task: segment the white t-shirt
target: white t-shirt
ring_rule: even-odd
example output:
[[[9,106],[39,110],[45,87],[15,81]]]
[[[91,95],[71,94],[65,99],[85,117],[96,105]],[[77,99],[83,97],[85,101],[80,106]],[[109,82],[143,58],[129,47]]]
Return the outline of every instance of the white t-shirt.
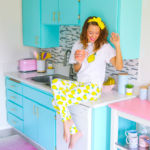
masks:
[[[93,54],[93,48],[94,44],[92,43],[88,43],[88,47],[84,50],[88,51],[88,55],[84,60],[82,63],[82,65],[78,73],[77,74],[77,81],[82,82],[90,82],[99,84],[99,86],[103,86],[102,85],[104,81],[105,75],[106,63],[109,63],[111,58],[115,56],[116,56],[116,52],[112,46],[108,43],[104,44],[100,49],[100,50],[97,51],[95,56],[95,60],[89,63],[88,63],[87,59],[89,55]],[[79,42],[81,41],[77,41],[73,46],[69,60],[69,63],[72,64],[76,63],[76,61],[74,55],[76,50],[79,49],[83,49],[83,45]]]

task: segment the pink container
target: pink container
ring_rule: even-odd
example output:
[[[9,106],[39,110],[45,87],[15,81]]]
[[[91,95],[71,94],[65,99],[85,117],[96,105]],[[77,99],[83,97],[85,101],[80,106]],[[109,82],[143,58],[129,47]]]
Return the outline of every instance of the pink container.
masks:
[[[113,89],[115,85],[114,84],[112,85],[103,85],[102,90],[102,92],[109,92]]]
[[[35,71],[37,70],[37,60],[36,59],[28,58],[26,59],[22,59],[18,61],[18,70],[21,72]]]

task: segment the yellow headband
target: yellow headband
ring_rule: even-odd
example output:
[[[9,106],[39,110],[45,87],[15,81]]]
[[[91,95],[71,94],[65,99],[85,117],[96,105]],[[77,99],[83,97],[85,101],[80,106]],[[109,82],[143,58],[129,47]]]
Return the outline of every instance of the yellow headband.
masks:
[[[105,26],[100,17],[95,18],[97,17],[93,17],[93,18],[88,20],[88,22],[96,22],[102,31],[105,27]]]

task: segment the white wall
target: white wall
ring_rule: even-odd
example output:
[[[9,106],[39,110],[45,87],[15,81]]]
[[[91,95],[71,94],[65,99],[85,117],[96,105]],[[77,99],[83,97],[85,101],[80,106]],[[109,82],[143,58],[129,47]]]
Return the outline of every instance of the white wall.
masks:
[[[6,114],[5,101],[6,103],[5,94],[5,87],[4,74],[5,72],[16,71],[17,69],[17,60],[21,58],[30,57],[32,56],[32,52],[34,48],[28,47],[24,47],[22,43],[22,18],[21,1],[23,0],[0,0],[0,54],[1,52],[0,57],[0,130],[8,127],[8,125],[6,121]]]
[[[142,24],[141,41],[141,48],[140,52],[139,67],[138,84],[138,85],[142,85],[146,84],[145,85],[149,83],[150,85],[150,0],[143,0],[143,4],[142,9],[143,9],[142,14]]]

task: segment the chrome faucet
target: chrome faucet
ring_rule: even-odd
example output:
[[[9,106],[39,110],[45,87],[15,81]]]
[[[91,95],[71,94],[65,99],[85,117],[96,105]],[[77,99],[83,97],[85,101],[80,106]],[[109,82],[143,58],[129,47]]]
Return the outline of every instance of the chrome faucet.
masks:
[[[64,63],[64,66],[66,66],[68,62],[69,56],[70,58],[71,51],[69,50],[68,49],[65,53],[63,65]]]
[[[71,52],[70,50],[67,50],[65,53],[63,65],[66,66],[67,66]],[[73,65],[72,64],[68,64],[70,65],[69,76],[71,79],[75,79],[76,77],[76,73],[74,72]]]

